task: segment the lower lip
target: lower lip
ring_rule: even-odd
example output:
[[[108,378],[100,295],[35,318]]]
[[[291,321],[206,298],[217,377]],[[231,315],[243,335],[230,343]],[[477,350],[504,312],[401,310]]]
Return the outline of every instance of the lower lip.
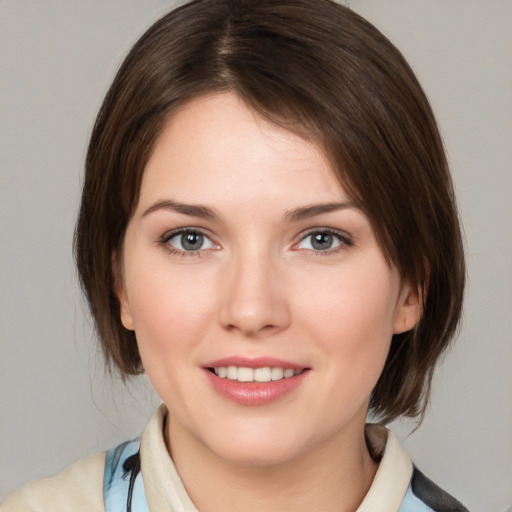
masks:
[[[292,377],[284,378],[280,380],[260,383],[256,382],[248,383],[219,377],[207,369],[206,370],[207,378],[215,391],[231,401],[241,405],[250,406],[260,406],[268,404],[277,400],[292,392],[303,382],[305,377],[308,372],[305,370],[301,373]]]

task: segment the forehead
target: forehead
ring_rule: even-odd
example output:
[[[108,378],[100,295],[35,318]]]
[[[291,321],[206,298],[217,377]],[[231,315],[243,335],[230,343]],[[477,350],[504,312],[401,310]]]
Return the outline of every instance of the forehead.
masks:
[[[233,93],[224,93],[199,97],[182,106],[171,116],[156,143],[143,175],[140,200],[142,206],[159,195],[169,195],[178,200],[193,200],[207,203],[215,198],[217,194],[229,195],[238,200],[259,202],[264,198],[266,203],[296,198],[299,202],[338,201],[347,197],[322,150],[315,144],[265,119],[247,106],[245,102]]]

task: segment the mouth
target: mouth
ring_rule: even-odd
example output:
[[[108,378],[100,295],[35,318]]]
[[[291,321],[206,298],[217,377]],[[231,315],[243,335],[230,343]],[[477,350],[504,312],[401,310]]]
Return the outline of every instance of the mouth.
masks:
[[[307,369],[304,368],[300,369],[281,367],[273,367],[267,366],[255,368],[230,365],[228,366],[219,366],[207,368],[209,371],[222,379],[247,383],[266,383],[288,379],[300,374]]]
[[[303,387],[312,368],[303,366],[299,363],[268,356],[249,356],[235,355],[208,362],[203,368],[208,381],[213,390],[226,399],[238,405],[247,406],[261,406],[269,404],[295,392]]]

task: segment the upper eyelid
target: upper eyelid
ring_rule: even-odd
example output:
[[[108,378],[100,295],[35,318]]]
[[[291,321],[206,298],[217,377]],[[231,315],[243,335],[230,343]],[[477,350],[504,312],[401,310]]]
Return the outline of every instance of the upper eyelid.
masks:
[[[194,254],[198,255],[205,251],[217,250],[221,247],[214,236],[204,229],[196,227],[180,227],[182,228],[177,228],[166,231],[158,240],[158,244],[169,248],[173,247],[173,251],[183,252],[183,254],[193,255]],[[208,239],[213,247],[191,251],[183,251],[178,248],[174,248],[170,242],[170,240],[185,233],[197,233]]]
[[[158,241],[158,245],[165,248],[165,250],[172,254],[176,254],[180,256],[199,257],[207,251],[218,250],[220,246],[211,235],[207,233],[205,229],[194,227],[182,227],[169,230],[161,236]],[[180,249],[179,247],[175,247],[170,241],[174,238],[186,233],[197,233],[209,240],[211,246],[203,249],[191,250]]]
[[[292,244],[291,248],[297,250],[301,249],[296,247],[303,242],[307,238],[313,234],[318,233],[328,234],[338,238],[340,243],[338,247],[332,249],[328,249],[324,251],[320,251],[319,253],[327,254],[338,251],[343,247],[348,248],[354,246],[354,240],[352,236],[347,232],[342,230],[324,227],[320,228],[311,228],[307,230],[302,232]]]
[[[306,237],[312,234],[317,233],[325,233],[334,235],[344,239],[351,240],[353,238],[350,233],[346,232],[346,231],[334,228],[324,227],[318,227],[314,228],[310,228],[304,231],[298,235],[299,241]]]
[[[165,232],[161,237],[162,241],[166,241],[178,235],[189,232],[196,232],[212,240],[213,237],[211,233],[203,228],[193,226],[191,227],[184,227],[172,229]]]

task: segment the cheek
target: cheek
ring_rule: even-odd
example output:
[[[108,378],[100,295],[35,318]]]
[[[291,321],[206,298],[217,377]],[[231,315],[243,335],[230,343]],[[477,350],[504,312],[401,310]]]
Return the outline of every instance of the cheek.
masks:
[[[211,305],[208,300],[209,294],[205,292],[208,280],[200,278],[191,267],[183,271],[170,270],[165,257],[157,256],[142,264],[140,258],[137,265],[130,265],[130,260],[126,260],[126,287],[138,344],[143,359],[156,358],[180,350],[185,342],[191,346],[198,341],[210,317]],[[134,254],[133,259],[138,257]]]
[[[131,302],[138,348],[145,371],[153,386],[164,402],[174,409],[183,397],[182,382],[189,380],[186,370],[197,361],[197,356],[211,315],[209,306],[205,300],[204,288],[191,286],[191,280],[177,272],[172,278],[155,269],[141,276],[133,276]],[[201,390],[195,389],[192,382],[190,389],[199,394]]]
[[[373,265],[350,266],[346,272],[337,270],[323,279],[310,282],[308,288],[316,292],[308,294],[302,293],[301,305],[297,308],[302,311],[302,328],[330,358],[321,362],[330,369],[329,373],[332,387],[353,396],[358,396],[365,401],[379,377],[387,357],[393,332],[393,323],[398,290],[398,279],[383,261],[382,263]]]
[[[395,310],[399,287],[398,280],[393,271],[386,266],[384,262],[376,265],[362,265],[358,268],[353,266],[346,269],[336,269],[322,276],[310,274],[302,292],[297,295],[300,299],[302,309],[306,317],[317,319],[320,327],[342,337],[344,333],[355,330],[369,331],[381,331],[392,335]]]

